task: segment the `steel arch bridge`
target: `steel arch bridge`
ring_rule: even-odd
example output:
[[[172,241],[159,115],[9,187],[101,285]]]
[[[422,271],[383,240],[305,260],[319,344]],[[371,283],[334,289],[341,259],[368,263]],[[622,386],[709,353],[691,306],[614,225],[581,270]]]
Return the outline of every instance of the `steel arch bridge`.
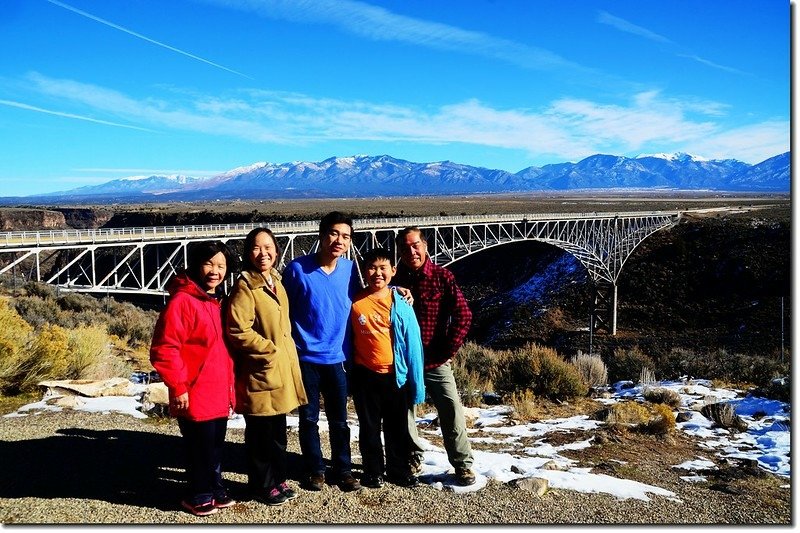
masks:
[[[369,249],[382,245],[396,255],[394,238],[403,227],[416,226],[425,234],[431,259],[435,263],[444,266],[486,249],[513,242],[532,240],[544,242],[561,248],[573,255],[585,266],[595,284],[593,329],[604,328],[612,334],[616,333],[616,285],[623,266],[636,247],[652,233],[676,224],[682,214],[676,211],[644,212],[488,215],[354,220],[353,246],[350,253],[357,260]],[[60,290],[100,293],[166,294],[165,287],[171,276],[185,266],[188,246],[194,242],[216,238],[230,244],[240,253],[244,238],[250,230],[263,224],[231,224],[227,225],[211,225],[80,230],[51,230],[0,233],[0,277],[11,277],[11,283],[35,281],[56,285]],[[299,256],[316,251],[319,221],[268,224],[277,239],[281,250],[280,267]]]

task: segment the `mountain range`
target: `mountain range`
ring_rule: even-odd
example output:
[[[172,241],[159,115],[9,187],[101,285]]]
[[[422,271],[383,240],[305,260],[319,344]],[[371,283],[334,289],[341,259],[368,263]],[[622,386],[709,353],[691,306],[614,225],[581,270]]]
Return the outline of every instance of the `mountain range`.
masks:
[[[563,163],[527,168],[515,173],[472,166],[451,162],[415,163],[386,155],[370,156],[332,157],[321,162],[259,163],[239,168],[208,178],[173,175],[140,176],[117,179],[99,185],[82,187],[60,192],[12,199],[28,202],[91,202],[104,201],[127,202],[204,201],[214,200],[437,195],[548,191],[637,189],[657,189],[747,192],[788,192],[790,188],[790,151],[753,165],[734,159],[710,160],[684,153],[647,155],[634,158],[597,154],[575,163]]]

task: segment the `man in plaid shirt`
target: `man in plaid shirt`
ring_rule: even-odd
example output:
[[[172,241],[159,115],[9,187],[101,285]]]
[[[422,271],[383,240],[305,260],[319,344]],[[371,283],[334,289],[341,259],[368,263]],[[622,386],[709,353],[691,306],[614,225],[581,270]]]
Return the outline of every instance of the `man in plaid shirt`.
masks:
[[[476,477],[472,470],[473,458],[470,444],[467,437],[465,417],[450,362],[463,343],[471,325],[472,314],[451,272],[433,263],[427,255],[427,241],[419,227],[407,227],[399,232],[396,241],[401,259],[394,281],[396,285],[410,289],[413,296],[413,306],[421,329],[424,352],[424,375],[425,389],[432,400],[439,417],[445,448],[459,484],[470,485],[475,483]],[[411,462],[412,468],[418,472],[421,464],[423,448],[417,433],[415,414],[412,407],[409,412],[409,429],[412,453]]]

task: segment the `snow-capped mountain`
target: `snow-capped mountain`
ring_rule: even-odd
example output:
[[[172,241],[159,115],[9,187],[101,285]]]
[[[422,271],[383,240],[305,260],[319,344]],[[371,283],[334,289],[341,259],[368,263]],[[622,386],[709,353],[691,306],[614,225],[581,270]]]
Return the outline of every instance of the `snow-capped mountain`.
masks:
[[[347,157],[334,157],[318,162],[296,162],[277,164],[262,162],[237,168],[207,179],[184,176],[147,176],[118,179],[96,186],[87,186],[63,192],[25,198],[40,201],[96,201],[100,199],[135,202],[278,198],[349,197],[416,195],[437,195],[587,189],[661,189],[788,192],[790,187],[790,153],[786,152],[755,165],[732,159],[712,160],[683,153],[642,155],[634,158],[599,154],[588,157],[576,163],[562,163],[528,168],[516,173],[460,164],[449,161],[417,163],[382,155],[378,156],[359,155]]]
[[[146,194],[157,195],[181,191],[203,181],[202,178],[180,175],[153,175],[149,176],[133,176],[117,179],[98,185],[81,187],[58,193],[52,195],[96,195],[119,194]]]

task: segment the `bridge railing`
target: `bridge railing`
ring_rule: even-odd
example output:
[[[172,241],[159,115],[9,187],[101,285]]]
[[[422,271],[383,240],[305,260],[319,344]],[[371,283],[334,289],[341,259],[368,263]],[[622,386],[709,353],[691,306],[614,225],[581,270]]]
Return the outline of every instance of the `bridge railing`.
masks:
[[[182,239],[241,237],[255,227],[267,225],[274,231],[284,234],[315,234],[318,230],[318,221],[295,221],[289,222],[251,223],[206,225],[134,227],[130,228],[115,228],[14,231],[0,233],[0,248],[70,244],[87,244],[129,241],[152,241]],[[506,214],[362,219],[354,219],[354,230],[388,229],[414,225],[419,226],[444,226],[457,224],[511,222],[525,220],[537,221],[546,220],[570,220],[592,218],[622,218],[665,215],[678,217],[679,211],[654,211],[640,212],[593,212],[550,214]]]

